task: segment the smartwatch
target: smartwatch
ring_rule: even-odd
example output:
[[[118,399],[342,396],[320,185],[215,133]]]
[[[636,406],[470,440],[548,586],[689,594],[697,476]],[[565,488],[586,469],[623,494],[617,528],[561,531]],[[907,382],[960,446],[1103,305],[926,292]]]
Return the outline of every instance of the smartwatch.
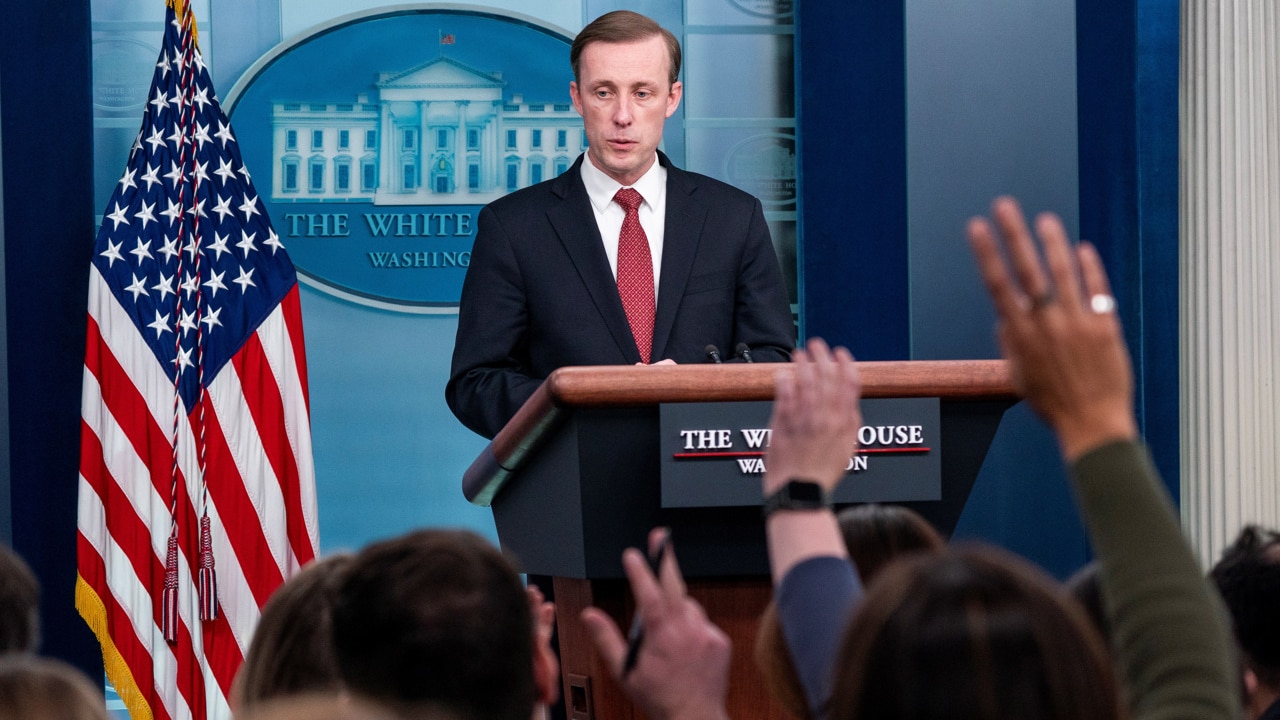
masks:
[[[831,505],[830,500],[820,484],[812,480],[792,478],[770,495],[763,500],[763,513],[766,518],[779,510],[808,510],[829,509]]]

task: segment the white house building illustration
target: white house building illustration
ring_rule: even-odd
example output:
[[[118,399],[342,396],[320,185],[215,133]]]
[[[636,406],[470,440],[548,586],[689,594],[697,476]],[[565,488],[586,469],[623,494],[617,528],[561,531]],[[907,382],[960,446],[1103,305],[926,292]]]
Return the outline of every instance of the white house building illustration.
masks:
[[[514,190],[537,183],[564,172],[586,145],[581,119],[569,103],[526,102],[521,93],[505,98],[501,72],[484,72],[445,56],[397,73],[381,73],[376,83],[376,99],[360,93],[352,103],[272,102],[273,171],[272,202],[362,202],[383,205],[483,204]]]

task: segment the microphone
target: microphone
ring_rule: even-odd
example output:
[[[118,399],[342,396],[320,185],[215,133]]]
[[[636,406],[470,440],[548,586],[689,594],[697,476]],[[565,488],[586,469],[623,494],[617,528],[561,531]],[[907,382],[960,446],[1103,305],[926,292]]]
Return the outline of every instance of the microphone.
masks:
[[[749,347],[746,343],[740,342],[735,346],[735,357],[741,357],[745,363],[754,363]]]
[[[721,364],[723,361],[719,349],[713,344],[708,344],[704,350],[707,358],[712,362],[716,364]]]

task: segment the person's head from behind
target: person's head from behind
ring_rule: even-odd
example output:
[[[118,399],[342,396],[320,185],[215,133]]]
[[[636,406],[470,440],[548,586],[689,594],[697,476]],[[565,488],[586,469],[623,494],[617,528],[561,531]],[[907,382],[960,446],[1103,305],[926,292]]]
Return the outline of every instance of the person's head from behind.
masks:
[[[1246,709],[1250,717],[1257,717],[1272,704],[1280,701],[1280,533],[1248,525],[1212,569],[1211,576],[1221,595],[1231,616],[1244,667],[1243,678]]]
[[[1105,720],[1123,717],[1122,704],[1113,672],[1100,638],[1078,608],[1051,579],[1022,560],[993,548],[967,548],[942,554],[914,556],[891,564],[872,586],[846,632],[838,660],[829,717],[833,720],[1008,720],[1032,718],[1043,720]]]
[[[39,606],[40,590],[38,581],[28,564],[9,547],[0,544],[0,654],[13,653],[34,653],[39,646]]]
[[[575,79],[569,86],[574,108],[583,118],[590,160],[597,168],[624,186],[633,185],[653,164],[666,120],[677,110],[682,94],[682,84],[678,81],[681,59],[680,45],[674,36],[649,18],[634,12],[620,10],[605,14],[586,26],[575,38],[569,53]]]
[[[83,673],[62,661],[26,655],[10,655],[0,659],[0,718],[28,720],[109,720],[103,694]]]
[[[385,707],[341,693],[309,693],[272,699],[256,704],[251,708],[234,712],[235,720],[459,720],[457,716],[441,712],[416,712],[412,714],[398,713],[392,708]]]
[[[528,720],[539,697],[540,685],[535,681],[533,627],[529,601],[514,565],[483,538],[468,531],[422,530],[368,546],[358,554],[341,582],[334,612],[334,639],[343,680],[350,692],[404,709],[443,710],[465,720]]]
[[[864,587],[870,583],[890,561],[919,552],[940,552],[946,548],[945,540],[924,518],[914,511],[900,506],[873,504],[849,506],[836,514],[846,546]],[[795,717],[807,717],[808,711],[802,685],[783,636],[775,605],[771,601],[760,618],[755,639],[754,658],[773,696]]]
[[[945,548],[946,542],[933,526],[915,511],[901,506],[876,504],[853,505],[840,511],[837,517],[846,547],[864,585],[869,585],[874,577],[893,559],[915,552],[937,552]]]
[[[315,561],[284,583],[271,597],[263,608],[262,615],[233,686],[231,703],[237,712],[252,708],[267,700],[307,693],[340,691],[342,685],[332,638],[332,613],[342,572],[351,565],[352,556],[341,554]]]

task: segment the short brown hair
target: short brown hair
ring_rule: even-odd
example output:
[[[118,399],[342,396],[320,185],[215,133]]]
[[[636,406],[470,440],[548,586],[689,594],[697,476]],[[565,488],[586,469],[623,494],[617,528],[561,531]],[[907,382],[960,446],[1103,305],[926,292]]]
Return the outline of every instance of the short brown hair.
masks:
[[[427,529],[371,544],[360,552],[342,577],[333,613],[334,642],[343,681],[351,692],[410,713],[446,711],[464,720],[528,720],[536,702],[537,689],[533,672],[533,622],[526,590],[513,563],[485,539],[467,530]]]
[[[631,11],[617,10],[605,14],[590,23],[579,32],[573,41],[570,52],[570,60],[575,79],[580,82],[580,56],[587,45],[598,42],[605,43],[624,43],[642,41],[654,36],[661,36],[667,46],[669,59],[669,71],[668,78],[670,84],[677,83],[682,60],[681,48],[678,40],[674,35],[649,17]]]

